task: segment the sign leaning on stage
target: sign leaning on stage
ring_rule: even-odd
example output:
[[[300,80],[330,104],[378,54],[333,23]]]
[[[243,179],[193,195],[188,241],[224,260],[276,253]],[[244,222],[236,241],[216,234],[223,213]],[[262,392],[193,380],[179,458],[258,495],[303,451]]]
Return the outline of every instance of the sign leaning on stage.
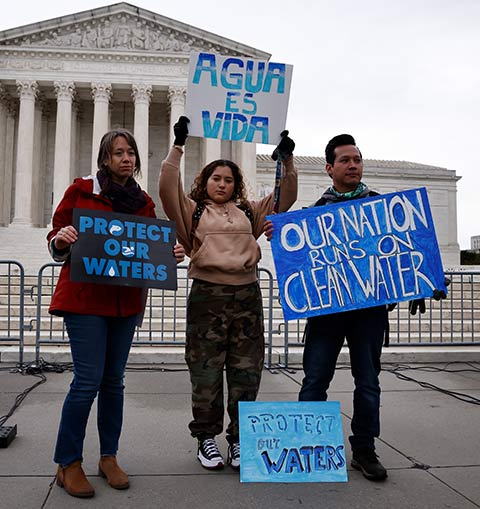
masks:
[[[256,60],[239,56],[232,57],[204,52],[191,52],[185,113],[190,121],[188,135],[214,139],[272,144],[277,144],[280,140],[280,134],[285,128],[293,66],[287,64]]]
[[[73,226],[78,230],[78,240],[72,245],[71,262],[71,280],[78,281],[128,286],[159,288],[177,290],[177,264],[173,252],[176,234],[174,222],[133,215],[85,209],[73,209]]]
[[[339,401],[319,402],[241,402],[239,408],[240,442],[241,449],[240,482],[347,482],[346,460]]]
[[[446,291],[443,270],[426,189],[421,188],[349,201],[268,216],[275,226],[271,243],[284,317],[289,320],[356,309],[432,296],[434,289]]]

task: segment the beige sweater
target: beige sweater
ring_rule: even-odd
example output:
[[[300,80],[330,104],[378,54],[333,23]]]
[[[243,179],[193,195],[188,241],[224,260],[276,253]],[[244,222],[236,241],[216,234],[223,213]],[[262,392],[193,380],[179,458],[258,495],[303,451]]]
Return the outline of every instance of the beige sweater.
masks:
[[[233,201],[227,202],[225,207],[210,200],[206,201],[206,207],[201,216],[194,234],[193,243],[191,238],[192,216],[197,204],[184,193],[180,173],[180,161],[184,151],[179,146],[173,146],[161,165],[159,191],[164,210],[169,219],[176,222],[177,238],[184,247],[190,259],[188,270],[189,277],[219,284],[234,285],[247,284],[256,281],[256,266],[261,257],[260,248],[256,240],[262,233],[266,215],[271,213],[273,205],[273,193],[258,201],[248,201],[254,217],[253,226],[244,212],[237,207]],[[297,174],[292,156],[285,160],[286,175],[282,180],[279,207],[280,212],[287,211],[297,199]]]

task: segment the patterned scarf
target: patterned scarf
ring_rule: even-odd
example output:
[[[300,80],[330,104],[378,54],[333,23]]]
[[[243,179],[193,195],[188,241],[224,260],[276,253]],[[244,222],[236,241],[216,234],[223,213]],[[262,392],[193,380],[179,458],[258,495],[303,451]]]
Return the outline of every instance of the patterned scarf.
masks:
[[[338,191],[331,185],[325,192],[322,197],[328,203],[344,201],[355,198],[361,198],[369,195],[370,191],[364,183],[360,182],[355,190],[346,193],[342,193]]]

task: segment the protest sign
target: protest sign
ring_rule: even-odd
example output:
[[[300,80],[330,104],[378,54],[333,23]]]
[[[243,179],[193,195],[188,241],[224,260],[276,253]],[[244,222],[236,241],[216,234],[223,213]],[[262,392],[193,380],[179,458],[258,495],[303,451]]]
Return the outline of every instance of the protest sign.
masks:
[[[347,482],[347,475],[345,451],[339,402],[241,402],[239,404],[240,446],[240,482]]]
[[[275,227],[271,243],[284,316],[286,320],[363,308],[424,297],[432,297],[434,289],[446,291],[444,275],[431,213],[425,188],[421,188],[362,199],[350,200],[329,205],[269,216]]]
[[[174,222],[133,215],[85,209],[73,209],[73,226],[78,230],[78,240],[72,245],[71,262],[71,280],[95,283],[142,287],[149,287],[176,290],[177,286],[176,267],[176,260],[173,254],[176,233]]]
[[[239,56],[225,56],[203,52],[191,52],[185,114],[190,119],[189,135],[207,138],[268,144],[277,144],[280,140],[280,134],[285,128],[293,66],[286,64],[255,60]]]

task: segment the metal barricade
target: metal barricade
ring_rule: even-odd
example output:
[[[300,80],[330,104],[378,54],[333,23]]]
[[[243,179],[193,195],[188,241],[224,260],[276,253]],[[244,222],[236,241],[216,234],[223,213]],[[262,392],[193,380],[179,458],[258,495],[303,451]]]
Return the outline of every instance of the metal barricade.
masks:
[[[423,315],[419,311],[414,315],[410,315],[408,302],[399,303],[393,311],[389,313],[390,335],[390,345],[402,347],[415,346],[455,346],[480,345],[480,272],[468,271],[451,272],[444,273],[451,281],[448,290],[447,298],[443,300],[425,299],[426,310]],[[303,346],[303,332],[305,325],[305,320],[283,322],[274,333],[283,336],[284,342],[283,349],[285,361],[284,365],[288,367],[289,359],[289,348]]]
[[[11,344],[18,343],[19,359],[19,363],[22,364],[24,356],[24,332],[25,328],[24,317],[25,274],[24,268],[20,263],[10,260],[0,260],[0,309],[2,310],[0,316],[0,344]]]
[[[401,302],[389,316],[390,328],[390,345],[395,346],[417,346],[476,345],[480,344],[480,272],[448,272],[447,276],[451,279],[447,299],[438,302],[432,299],[426,299],[426,313],[413,316],[408,312],[408,302]],[[142,327],[137,329],[134,339],[134,345],[168,346],[181,346],[185,344],[187,298],[190,288],[190,282],[187,276],[187,267],[180,265],[178,269],[178,291],[152,289],[148,290],[146,310]],[[284,322],[275,279],[270,271],[261,267],[258,272],[264,306],[265,339],[266,353],[265,366],[270,367],[279,363],[273,360],[275,352],[283,359],[282,365],[289,365],[289,348],[294,347],[303,347],[303,333],[306,320]],[[50,316],[47,311],[61,264],[52,264],[43,265],[38,275],[37,293],[36,342],[36,357],[38,361],[40,350],[40,345],[49,343],[60,344],[68,342],[61,318]]]

